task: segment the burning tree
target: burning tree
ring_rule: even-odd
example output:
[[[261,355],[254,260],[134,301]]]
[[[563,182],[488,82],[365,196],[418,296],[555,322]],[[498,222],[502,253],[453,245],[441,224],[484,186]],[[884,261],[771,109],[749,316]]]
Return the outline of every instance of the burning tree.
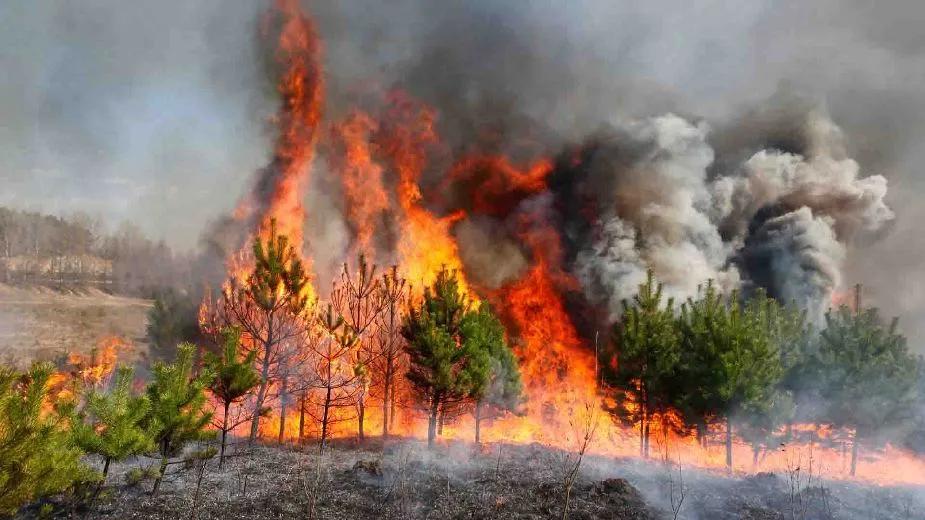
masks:
[[[209,390],[213,396],[221,405],[223,411],[220,426],[221,438],[219,468],[223,466],[226,443],[227,433],[240,424],[250,419],[250,415],[246,415],[242,418],[231,419],[229,415],[231,406],[242,401],[260,382],[260,376],[254,368],[257,351],[250,351],[244,358],[240,357],[241,344],[240,340],[241,336],[240,330],[235,328],[227,328],[222,332],[223,340],[223,351],[221,356],[211,355],[207,357],[207,363],[216,376],[209,386]]]
[[[409,288],[406,280],[399,275],[397,267],[393,266],[382,278],[378,288],[383,307],[376,320],[377,356],[374,361],[375,373],[381,376],[383,437],[389,436],[390,424],[394,423],[397,380],[400,372],[404,365],[404,347],[401,329],[403,315],[402,307],[408,296]]]
[[[352,407],[355,403],[358,391],[358,385],[364,377],[356,365],[350,364],[350,358],[359,343],[359,339],[352,329],[346,325],[344,318],[336,314],[330,303],[319,321],[324,335],[318,340],[310,343],[315,354],[314,369],[317,379],[315,387],[319,392],[313,392],[313,396],[320,392],[321,398],[313,397],[310,402],[321,409],[320,416],[315,418],[320,422],[320,450],[324,450],[332,424],[348,419],[338,414],[341,409]]]
[[[828,418],[833,424],[852,428],[853,434],[850,474],[855,476],[860,443],[865,438],[869,438],[885,425],[897,425],[911,404],[918,375],[918,362],[908,351],[904,337],[897,332],[897,320],[893,320],[889,326],[883,326],[877,309],[858,309],[854,312],[845,305],[826,314],[826,328],[822,331],[819,357],[825,379],[822,393],[829,403]]]
[[[258,435],[260,419],[273,382],[278,380],[288,368],[286,362],[290,360],[296,341],[304,331],[307,318],[311,313],[314,302],[309,295],[311,287],[301,260],[286,236],[276,232],[276,221],[272,219],[266,241],[256,237],[253,247],[254,267],[241,284],[233,276],[223,293],[218,313],[211,320],[218,323],[206,325],[214,329],[230,326],[240,327],[246,336],[244,346],[257,352],[256,358],[260,371],[260,381],[254,404],[255,408],[251,420],[249,441],[253,442]]]
[[[334,288],[331,295],[332,306],[342,317],[346,326],[356,337],[355,362],[355,370],[357,377],[357,389],[356,402],[357,406],[358,436],[362,440],[365,434],[364,429],[366,398],[369,390],[372,364],[378,356],[374,325],[389,302],[386,297],[390,295],[379,290],[382,281],[376,276],[376,266],[367,263],[365,256],[360,254],[357,260],[357,271],[355,277],[351,274],[347,263],[343,265],[339,282]]]
[[[614,325],[612,347],[602,350],[601,376],[613,400],[613,405],[607,407],[610,413],[627,424],[639,424],[640,456],[648,457],[649,449],[650,423],[656,415],[664,416],[671,407],[680,357],[680,334],[674,312],[672,298],[664,302],[662,297],[663,285],[655,282],[654,273],[649,269],[645,283],[639,285],[639,289],[632,301],[623,300],[624,311],[622,320]]]

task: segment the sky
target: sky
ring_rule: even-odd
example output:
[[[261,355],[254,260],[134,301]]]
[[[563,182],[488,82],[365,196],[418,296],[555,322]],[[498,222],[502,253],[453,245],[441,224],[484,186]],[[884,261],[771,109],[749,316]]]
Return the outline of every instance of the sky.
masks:
[[[909,0],[876,3],[857,0],[776,1],[662,0],[639,2],[608,0],[539,1],[314,0],[304,3],[316,17],[325,42],[325,63],[329,81],[329,112],[337,112],[341,92],[371,79],[387,84],[404,78],[433,84],[433,92],[465,97],[467,88],[488,87],[503,91],[566,137],[621,118],[674,111],[719,126],[783,89],[793,89],[825,109],[844,130],[852,153],[867,173],[885,175],[891,184],[888,199],[898,215],[891,232],[873,242],[852,245],[847,274],[867,285],[871,300],[925,332],[918,318],[925,313],[925,242],[917,229],[925,214],[920,198],[925,186],[921,165],[925,162],[925,30],[925,3]],[[0,10],[0,205],[64,214],[80,211],[96,215],[113,226],[125,219],[179,249],[194,249],[207,223],[232,208],[268,155],[273,98],[255,28],[265,1],[222,0],[131,2],[112,0],[6,0]],[[462,63],[469,70],[461,76],[433,76],[448,55],[447,70]]]

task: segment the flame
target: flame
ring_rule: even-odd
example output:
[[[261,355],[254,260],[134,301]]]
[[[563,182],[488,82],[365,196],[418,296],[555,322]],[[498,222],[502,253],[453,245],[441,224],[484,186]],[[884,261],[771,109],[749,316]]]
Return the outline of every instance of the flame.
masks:
[[[379,136],[383,152],[389,159],[398,176],[397,193],[398,204],[401,211],[398,251],[399,264],[410,281],[422,288],[433,283],[438,272],[443,268],[458,272],[461,289],[468,294],[468,287],[464,275],[457,245],[450,232],[452,225],[465,215],[460,211],[445,217],[438,217],[423,206],[419,181],[427,162],[427,148],[440,142],[434,127],[436,114],[433,109],[417,102],[402,92],[393,92],[390,96],[390,107],[385,116]]]
[[[354,252],[373,252],[373,238],[381,214],[389,209],[389,198],[383,183],[383,168],[374,160],[370,137],[378,128],[378,123],[369,115],[360,111],[355,111],[334,128],[335,140],[342,144],[343,150],[341,156],[334,156],[344,192],[346,216],[355,233]]]
[[[638,457],[639,430],[620,426],[603,412],[594,348],[573,323],[565,297],[578,286],[564,269],[559,235],[541,203],[524,208],[521,201],[544,193],[553,162],[543,157],[523,166],[502,155],[467,155],[450,167],[437,187],[441,193],[462,188],[462,208],[442,216],[430,204],[440,197],[425,197],[421,182],[425,172],[437,169],[431,155],[443,150],[436,126],[439,115],[434,109],[404,93],[391,92],[381,113],[355,110],[332,128],[331,162],[343,188],[345,216],[354,236],[351,252],[371,253],[387,248],[407,278],[420,290],[433,282],[441,268],[458,270],[465,293],[474,300],[479,296],[465,278],[452,226],[469,212],[498,217],[519,216],[518,236],[533,260],[521,278],[498,289],[483,292],[506,322],[519,358],[526,399],[523,411],[483,422],[483,440],[539,444],[573,450],[577,429],[593,427],[596,433],[590,452],[606,456]],[[251,219],[264,229],[271,218],[300,247],[303,242],[303,198],[320,121],[323,89],[319,61],[320,46],[311,21],[300,12],[296,0],[277,0],[272,14],[282,17],[275,60],[283,70],[278,89],[283,102],[274,121],[279,130],[269,177],[269,201],[263,209],[255,198],[244,200],[234,215],[239,219]],[[734,471],[786,471],[811,464],[816,475],[846,479],[850,445],[837,430],[794,424],[792,440],[776,449],[762,451],[756,459],[752,446],[736,437],[733,447]],[[695,436],[678,434],[661,424],[679,421],[674,412],[668,412],[651,424],[651,457],[666,457],[692,467],[724,469],[725,445],[715,439],[704,447]],[[889,445],[877,452],[865,447],[858,462],[858,474],[864,479],[884,484],[903,483],[925,484],[925,461]],[[393,434],[417,437],[425,435],[423,414],[412,407],[406,389],[398,391],[403,404],[391,424]],[[355,406],[336,407],[330,432],[335,437],[354,437],[358,428]],[[374,381],[366,407],[365,432],[377,436],[382,424],[381,402]],[[286,406],[284,439],[299,437],[300,394],[290,396]],[[445,424],[443,437],[471,440],[475,425],[468,414]],[[229,279],[243,281],[253,265],[245,250],[228,258]],[[276,439],[282,423],[278,407],[261,425],[262,435]],[[317,436],[318,421],[306,413],[303,433]],[[707,437],[723,437],[721,426]],[[842,301],[840,292],[833,294],[833,304]]]
[[[96,346],[87,354],[72,352],[68,353],[58,370],[49,378],[49,390],[50,402],[60,399],[66,399],[76,398],[81,390],[87,388],[100,388],[106,385],[115,369],[120,354],[125,354],[133,349],[132,344],[123,338],[115,336],[106,336],[99,340]]]

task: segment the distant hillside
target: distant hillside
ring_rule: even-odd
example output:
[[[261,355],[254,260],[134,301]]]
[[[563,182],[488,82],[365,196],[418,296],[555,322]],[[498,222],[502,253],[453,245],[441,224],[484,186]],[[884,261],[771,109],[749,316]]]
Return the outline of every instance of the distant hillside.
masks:
[[[35,359],[51,360],[67,352],[87,353],[103,341],[113,336],[122,338],[135,345],[131,352],[120,353],[119,360],[129,362],[145,356],[147,351],[145,335],[147,313],[152,304],[150,300],[130,297],[114,296],[95,288],[70,289],[53,289],[39,286],[23,287],[0,284],[0,360],[23,367]]]

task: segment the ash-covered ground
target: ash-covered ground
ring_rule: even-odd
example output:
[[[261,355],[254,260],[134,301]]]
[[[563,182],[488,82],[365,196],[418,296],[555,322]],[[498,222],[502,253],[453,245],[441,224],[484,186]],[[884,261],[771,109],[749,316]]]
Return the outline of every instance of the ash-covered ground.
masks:
[[[128,485],[126,477],[130,468],[154,466],[156,461],[143,459],[116,466],[110,474],[107,487],[91,508],[59,514],[73,518],[216,519],[232,518],[261,519],[291,518],[322,519],[564,518],[568,472],[576,455],[539,446],[449,444],[429,450],[419,441],[396,440],[385,443],[374,440],[362,445],[340,441],[320,456],[317,445],[283,447],[258,446],[248,450],[241,445],[220,471],[217,458],[206,463],[197,497],[198,469],[173,463],[158,496],[150,496],[151,481]],[[568,519],[685,519],[708,520],[755,519],[925,519],[925,489],[914,487],[881,487],[862,483],[818,480],[805,467],[782,474],[732,476],[653,461],[630,460],[585,456],[568,498]],[[25,518],[37,515],[38,507],[20,515]]]

